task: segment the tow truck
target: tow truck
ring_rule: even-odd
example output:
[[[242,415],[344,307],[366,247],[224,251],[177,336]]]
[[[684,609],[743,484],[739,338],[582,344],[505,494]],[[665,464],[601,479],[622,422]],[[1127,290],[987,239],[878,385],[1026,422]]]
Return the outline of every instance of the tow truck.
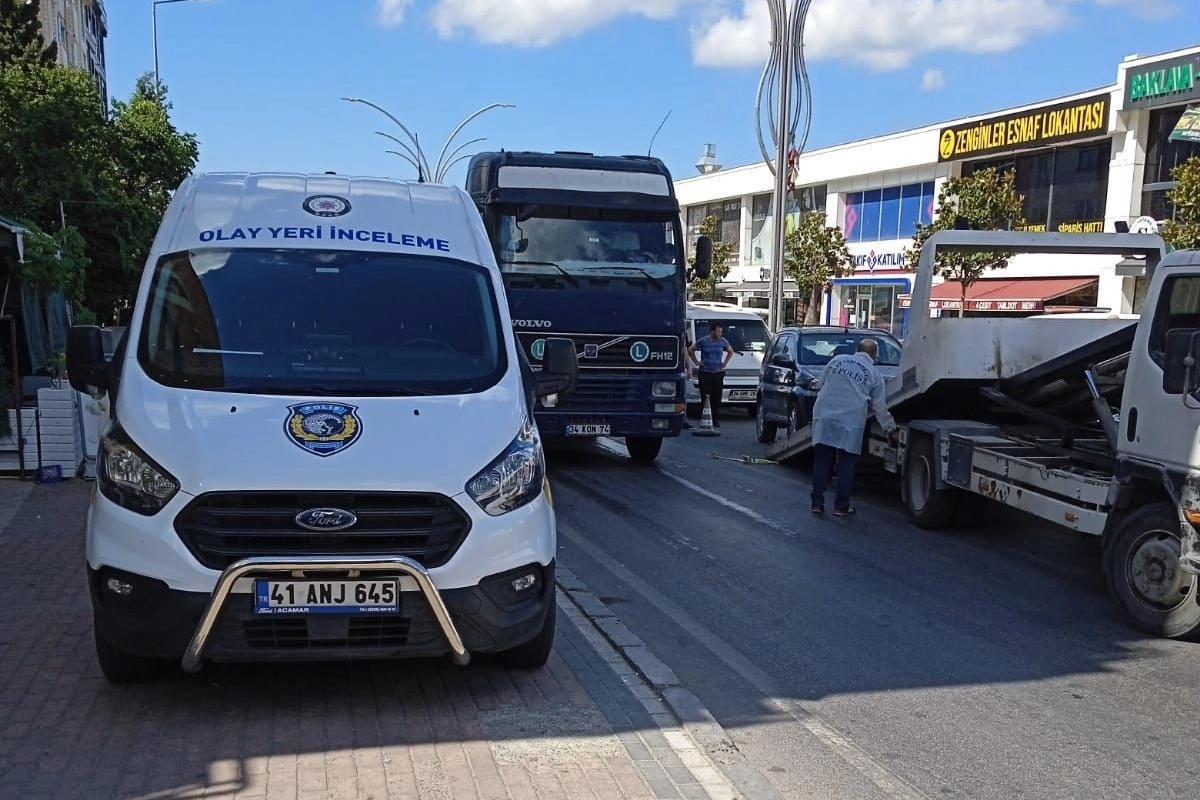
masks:
[[[887,382],[888,405],[900,429],[893,441],[871,420],[863,450],[899,478],[901,497],[914,524],[925,529],[945,528],[981,515],[959,512],[996,502],[1100,540],[1103,550],[1102,564],[1109,591],[1133,627],[1161,638],[1181,638],[1200,631],[1200,536],[1200,250],[1168,250],[1158,235],[1119,233],[1075,234],[951,230],[935,233],[921,249],[911,308],[928,309],[937,253],[952,251],[1122,256],[1124,265],[1143,264],[1148,288],[1138,318],[1093,316],[1072,319],[931,317],[928,313],[913,314],[898,374]],[[777,439],[765,454],[775,462],[792,458],[812,448],[811,426]]]

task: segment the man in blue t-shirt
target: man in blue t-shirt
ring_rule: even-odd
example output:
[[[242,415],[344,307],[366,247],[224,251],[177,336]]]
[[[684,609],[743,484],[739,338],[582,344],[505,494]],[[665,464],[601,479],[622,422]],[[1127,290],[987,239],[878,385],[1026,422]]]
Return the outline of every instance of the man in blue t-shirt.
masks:
[[[714,428],[720,428],[719,415],[722,399],[725,368],[736,352],[723,336],[723,327],[715,322],[710,325],[710,335],[695,342],[688,350],[688,354],[694,364],[699,368],[698,385],[702,404],[707,396],[710,406]],[[695,358],[698,350],[701,358]]]

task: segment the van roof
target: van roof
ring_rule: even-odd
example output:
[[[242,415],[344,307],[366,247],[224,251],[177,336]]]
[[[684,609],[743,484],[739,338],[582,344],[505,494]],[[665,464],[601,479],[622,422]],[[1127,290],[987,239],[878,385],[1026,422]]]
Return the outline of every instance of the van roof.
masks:
[[[723,316],[728,318],[761,319],[760,315],[755,313],[752,309],[742,307],[732,304],[714,301],[689,301],[687,305],[687,314],[690,319],[699,316]]]
[[[467,194],[460,187],[388,178],[343,176],[330,173],[214,172],[193,174],[184,180],[170,202],[152,249],[154,254],[215,247],[265,247],[380,251],[452,257],[487,264],[492,261],[482,222]]]

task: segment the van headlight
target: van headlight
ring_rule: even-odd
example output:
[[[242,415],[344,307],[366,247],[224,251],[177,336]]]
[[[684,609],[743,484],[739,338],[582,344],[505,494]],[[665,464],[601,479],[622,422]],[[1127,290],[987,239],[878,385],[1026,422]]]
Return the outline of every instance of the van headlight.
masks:
[[[654,381],[652,385],[652,397],[658,399],[670,399],[675,397],[677,389],[675,381]]]
[[[545,475],[544,458],[536,426],[531,417],[527,418],[518,434],[504,451],[467,483],[466,491],[485,512],[492,516],[499,516],[524,506],[539,496],[543,490]]]
[[[179,482],[164,469],[147,456],[128,436],[119,425],[114,424],[110,430],[99,439],[96,482],[99,491],[110,501],[128,510],[147,516],[152,516],[162,509],[179,491]]]

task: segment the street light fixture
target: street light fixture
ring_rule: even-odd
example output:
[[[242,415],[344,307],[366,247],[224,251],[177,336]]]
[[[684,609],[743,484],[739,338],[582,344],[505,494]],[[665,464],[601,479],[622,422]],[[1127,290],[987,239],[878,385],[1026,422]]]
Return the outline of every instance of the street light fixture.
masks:
[[[188,2],[209,2],[209,0],[152,0],[152,36],[153,58],[154,62],[153,71],[155,91],[157,96],[161,97],[161,86],[159,78],[158,50],[157,45],[157,7],[161,5]]]
[[[473,139],[447,153],[453,141],[460,131],[473,119],[494,108],[515,108],[513,104],[493,103],[477,110],[462,120],[445,141],[438,158],[435,168],[431,170],[423,151],[420,146],[418,137],[395,116],[373,102],[358,97],[342,97],[344,101],[364,104],[384,114],[402,130],[412,142],[412,147],[392,135],[379,131],[374,132],[395,142],[405,149],[406,153],[390,150],[385,152],[403,157],[418,170],[418,180],[423,182],[430,177],[434,183],[441,183],[452,166],[470,155],[468,153],[454,158],[462,149],[474,143],[484,141],[484,137]]]

